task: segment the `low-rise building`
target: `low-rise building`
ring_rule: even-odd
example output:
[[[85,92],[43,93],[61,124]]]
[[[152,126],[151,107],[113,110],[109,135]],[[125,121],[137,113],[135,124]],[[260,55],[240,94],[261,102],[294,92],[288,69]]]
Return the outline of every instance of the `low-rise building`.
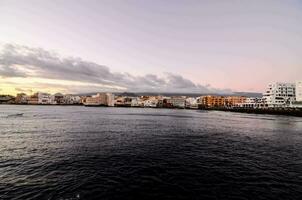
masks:
[[[39,92],[38,95],[38,104],[51,104],[51,95],[47,93],[45,93]]]
[[[81,102],[81,97],[79,96],[68,94],[63,96],[63,100],[64,104],[71,105],[76,104],[80,104]]]
[[[132,98],[130,97],[119,96],[115,98],[115,103],[114,105],[118,107],[131,107],[132,103]]]
[[[264,106],[262,99],[263,98],[252,97],[248,97],[250,98],[246,98],[245,102],[236,104],[235,107],[244,108],[254,108],[252,109],[259,108],[263,108]]]
[[[233,107],[239,104],[245,103],[247,98],[243,96],[229,96],[224,98],[225,102],[224,104],[226,104],[223,106],[229,107]]]
[[[24,93],[19,93],[16,95],[15,102],[17,104],[27,104],[28,102],[28,96]]]
[[[140,107],[140,99],[137,97],[133,97],[131,101],[131,107]]]
[[[298,102],[302,102],[302,81],[296,81],[296,101]]]
[[[185,102],[186,98],[184,97],[172,97],[168,99],[166,99],[166,103],[167,107],[180,108],[185,108]]]
[[[110,93],[97,93],[97,94],[90,97],[86,97],[84,105],[87,106],[114,106],[114,95]]]
[[[29,103],[27,104],[33,104],[34,105],[39,103],[39,100],[38,93],[33,93],[35,94],[30,95],[27,102]]]
[[[144,103],[144,107],[153,107],[153,108],[157,107],[158,103],[158,99],[150,98],[152,99],[145,100]]]
[[[64,104],[64,95],[60,93],[56,93],[53,95],[51,95],[51,104],[58,104],[56,105]]]
[[[189,97],[190,98],[186,98],[185,103],[185,107],[191,109],[197,109],[198,107],[198,105],[197,98]]]

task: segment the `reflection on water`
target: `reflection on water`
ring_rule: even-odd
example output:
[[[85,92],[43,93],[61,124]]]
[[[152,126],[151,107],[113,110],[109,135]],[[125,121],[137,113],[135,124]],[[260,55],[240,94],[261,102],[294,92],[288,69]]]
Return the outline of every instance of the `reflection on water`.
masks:
[[[18,106],[0,105],[0,199],[163,199],[302,199],[302,118],[280,116],[260,115],[220,112],[209,112],[194,110],[144,109],[136,108],[90,108],[78,106]]]

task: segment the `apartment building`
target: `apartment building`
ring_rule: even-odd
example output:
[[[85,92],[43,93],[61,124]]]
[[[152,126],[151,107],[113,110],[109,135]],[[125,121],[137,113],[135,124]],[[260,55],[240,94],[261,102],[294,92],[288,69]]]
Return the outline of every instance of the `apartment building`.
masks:
[[[296,81],[296,101],[301,102],[302,102],[302,81]]]
[[[38,95],[38,104],[51,104],[51,95],[47,93],[45,93],[39,92]]]
[[[70,105],[75,104],[79,104],[81,103],[81,99],[80,96],[73,95],[69,94],[65,94],[67,95],[64,95],[63,100],[64,104]]]
[[[185,102],[186,98],[184,97],[170,97],[172,98],[167,98],[166,100],[166,104],[168,107],[181,108],[185,108]]]
[[[185,106],[186,108],[197,109],[198,107],[198,105],[197,98],[189,97],[190,98],[186,98],[185,102]]]
[[[86,97],[84,105],[87,106],[114,106],[114,94],[108,93],[96,93],[98,94],[91,96],[93,97]]]
[[[246,98],[244,102],[236,104],[235,108],[236,107],[243,108],[262,108],[264,106],[262,100],[262,98],[252,97],[248,97],[250,98]]]
[[[296,85],[292,83],[285,83],[278,82],[270,84],[269,84],[264,94],[263,95],[263,100],[265,104],[265,106],[270,107],[284,107],[288,106],[293,102],[295,101],[296,97],[296,93],[295,91]]]
[[[225,97],[225,106],[228,107],[233,107],[240,104],[245,103],[247,98],[243,96],[228,96],[230,97]]]
[[[208,95],[210,96],[204,96],[200,97],[200,101],[202,106],[205,107],[224,107],[225,105],[225,97],[221,96],[212,96]]]

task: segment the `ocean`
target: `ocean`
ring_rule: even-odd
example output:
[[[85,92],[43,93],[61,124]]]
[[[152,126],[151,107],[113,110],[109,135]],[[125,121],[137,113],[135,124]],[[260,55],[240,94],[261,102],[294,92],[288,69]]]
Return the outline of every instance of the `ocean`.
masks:
[[[119,199],[232,199],[302,199],[302,118],[297,117],[262,115],[214,111],[138,108],[113,108],[105,107],[0,105],[0,200],[7,200],[36,200]]]

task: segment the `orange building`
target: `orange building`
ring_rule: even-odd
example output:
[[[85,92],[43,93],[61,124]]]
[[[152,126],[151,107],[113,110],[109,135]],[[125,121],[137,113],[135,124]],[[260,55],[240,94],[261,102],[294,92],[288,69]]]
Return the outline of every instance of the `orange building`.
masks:
[[[221,96],[204,96],[200,98],[202,106],[207,107],[224,107],[225,103],[225,97]]]
[[[226,97],[225,100],[225,106],[230,107],[235,106],[239,104],[245,103],[247,98],[243,96],[228,96],[230,97]]]
[[[235,106],[239,104],[245,103],[246,101],[246,97],[240,96],[231,96],[227,97],[221,96],[202,96],[201,98],[200,96],[199,103],[200,103],[202,107],[230,107]]]

